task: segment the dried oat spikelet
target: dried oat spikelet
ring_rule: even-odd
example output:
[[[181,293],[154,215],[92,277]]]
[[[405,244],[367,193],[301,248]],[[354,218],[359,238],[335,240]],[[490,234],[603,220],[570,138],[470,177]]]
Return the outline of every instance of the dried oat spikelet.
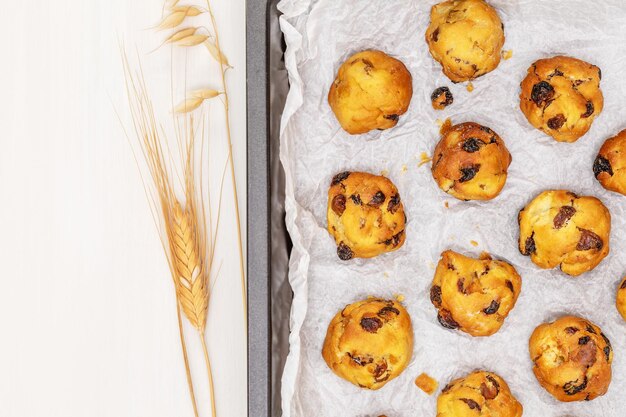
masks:
[[[211,41],[212,40],[207,39],[204,43],[207,49],[211,55],[218,63],[222,63],[226,68],[232,68],[227,58],[223,52],[217,47],[216,43]]]
[[[183,210],[180,204],[177,200],[172,209],[172,220],[168,231],[175,277],[176,290],[179,302],[184,313],[192,325],[200,331],[204,331],[207,316],[209,293],[208,279],[200,255],[202,246],[196,216],[190,208]]]
[[[178,26],[184,21],[186,17],[192,17],[200,15],[204,11],[194,6],[178,6],[170,9],[171,13],[164,17],[160,24],[157,27],[158,30],[170,29],[174,28]]]
[[[174,108],[174,113],[179,114],[183,114],[191,112],[195,110],[202,105],[203,101],[209,100],[218,96],[223,93],[213,89],[201,89],[190,92],[185,99]]]

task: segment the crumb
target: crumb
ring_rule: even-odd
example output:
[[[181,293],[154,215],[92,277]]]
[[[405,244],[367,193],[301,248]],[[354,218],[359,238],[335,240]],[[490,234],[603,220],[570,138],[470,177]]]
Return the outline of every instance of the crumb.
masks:
[[[444,134],[452,127],[452,123],[450,118],[448,118],[443,122],[442,122],[438,119],[437,118],[437,122],[440,127],[440,134]]]
[[[437,390],[438,386],[438,382],[434,379],[425,373],[421,373],[415,380],[415,385],[427,394],[432,395]]]
[[[476,247],[480,244],[478,242],[474,240],[470,240],[471,245],[474,245],[472,246]]]
[[[432,160],[431,156],[430,158],[426,152],[422,152],[420,157],[421,159],[419,165],[418,163],[418,167],[420,167],[425,164],[431,161]]]
[[[401,169],[402,174],[403,173],[407,172],[408,168],[407,168],[406,164],[404,164]]]
[[[502,57],[505,61],[506,60],[510,59],[513,55],[513,51],[511,50],[503,50],[502,53]]]
[[[389,274],[386,272],[384,272],[383,275],[385,278],[389,278]]]
[[[435,89],[431,95],[431,101],[432,107],[436,110],[442,110],[453,103],[453,96],[448,87],[440,87]]]
[[[394,296],[398,302],[403,302],[405,300],[405,296],[401,294],[395,294]]]
[[[490,254],[488,252],[484,251],[480,254],[479,259],[482,260],[492,260],[492,258]]]
[[[469,82],[466,88],[468,92],[472,92],[474,89],[473,83],[471,82]]]
[[[429,268],[434,270],[435,268],[435,264],[433,262],[429,262]]]
[[[450,202],[446,201],[445,200],[444,205],[445,208],[449,208],[449,203]]]
[[[380,173],[380,175],[384,176],[388,176],[389,172],[388,170],[382,170]]]

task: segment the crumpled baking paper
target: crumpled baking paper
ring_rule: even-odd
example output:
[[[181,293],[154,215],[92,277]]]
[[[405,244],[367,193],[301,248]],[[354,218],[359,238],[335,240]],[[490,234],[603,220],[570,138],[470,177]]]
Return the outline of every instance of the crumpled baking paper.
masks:
[[[501,374],[530,417],[617,417],[626,415],[626,327],[615,307],[615,293],[619,281],[626,272],[626,197],[605,191],[594,178],[591,166],[603,141],[626,127],[626,4],[620,0],[590,1],[574,0],[492,0],[505,25],[505,50],[512,50],[512,58],[501,62],[496,70],[474,81],[474,92],[467,91],[466,84],[452,84],[430,56],[424,38],[433,1],[389,0],[284,0],[279,4],[287,47],[285,58],[291,86],[282,120],[280,156],[285,169],[287,224],[294,246],[290,262],[290,280],[294,293],[291,321],[290,350],[282,380],[283,413],[284,417],[436,416],[436,394],[429,397],[415,386],[413,380],[424,371],[438,380],[440,389],[448,382],[475,369],[485,369]],[[401,293],[413,321],[415,337],[414,356],[408,369],[377,392],[360,389],[336,377],[322,360],[321,349],[329,321],[347,304],[371,295],[390,298]],[[611,253],[595,270],[573,279],[557,270],[541,270],[517,250],[517,212],[542,190],[560,188],[600,198],[612,213]],[[515,265],[523,280],[521,296],[499,332],[488,338],[476,338],[440,327],[429,299],[429,289],[440,253],[448,248],[476,256],[484,250]],[[327,189],[333,174],[346,170],[384,173],[398,186],[408,218],[406,243],[400,250],[371,259],[342,262],[337,258],[335,243],[326,230]],[[614,345],[613,381],[606,395],[590,402],[558,403],[540,386],[533,375],[527,342],[535,326],[564,314],[577,314],[599,324]],[[569,54],[600,66],[605,105],[588,134],[574,144],[558,143],[530,126],[519,109],[519,85],[532,61],[557,54]],[[366,48],[380,49],[404,61],[413,76],[414,93],[410,108],[394,129],[351,137],[340,128],[327,103],[327,93],[340,64],[353,53]],[[422,152],[431,155],[440,136],[438,122],[450,117],[454,124],[471,120],[493,128],[504,140],[513,157],[506,185],[499,197],[489,202],[461,202],[439,190],[432,178],[429,163],[420,167]],[[454,95],[454,103],[441,113],[432,109],[429,97],[434,88],[446,85]]]

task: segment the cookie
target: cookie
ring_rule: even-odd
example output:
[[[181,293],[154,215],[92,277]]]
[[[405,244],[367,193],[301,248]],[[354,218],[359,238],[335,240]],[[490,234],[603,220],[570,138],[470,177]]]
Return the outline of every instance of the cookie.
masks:
[[[501,58],[501,51],[505,41],[504,27],[495,9],[483,0],[448,0],[435,5],[431,8],[430,21],[425,37],[432,57],[441,64],[444,73],[452,82],[461,82],[474,79],[494,70],[499,65]]]
[[[598,198],[586,196],[579,196],[571,192],[562,190],[543,191],[519,212],[518,219],[520,228],[519,249],[522,254],[529,257],[538,267],[545,269],[551,269],[557,266],[565,273],[572,276],[577,276],[596,267],[609,253],[609,240],[611,225],[611,217],[609,211]]]
[[[449,89],[450,88],[443,86],[445,87],[439,87],[435,89],[431,95],[431,101],[432,107],[436,110],[442,110],[453,103],[454,99],[452,94]]]
[[[430,292],[431,303],[438,309],[438,320],[442,326],[451,329],[458,329],[473,336],[488,336],[497,332],[503,324],[504,320],[515,305],[521,289],[521,279],[514,267],[504,261],[494,260],[487,256],[476,259],[465,256],[450,250],[443,252],[436,269]]]
[[[461,200],[489,200],[494,198],[499,194],[506,183],[508,168],[512,160],[511,156],[503,141],[494,131],[489,128],[473,122],[466,122],[451,127],[444,131],[441,139],[435,148],[431,170],[433,177],[441,190]]]
[[[626,276],[621,282],[619,286],[617,291],[616,302],[616,306],[622,318],[626,321]]]
[[[405,240],[405,226],[406,218],[403,205],[397,189],[393,183],[385,177],[361,172],[342,172],[333,177],[328,195],[328,205],[327,216],[329,233],[334,237],[337,245],[337,253],[340,259],[347,260],[354,258],[370,258],[386,252],[394,251],[401,247]]]
[[[611,365],[613,357],[613,351],[609,339],[604,335],[599,327],[587,320],[573,316],[565,316],[551,323],[545,323],[536,328],[532,334],[529,343],[530,357],[534,364],[533,371],[539,383],[558,400],[563,402],[582,401],[588,401],[605,394],[611,381]]]
[[[413,350],[413,331],[410,317],[404,307],[396,301],[371,298],[348,305],[333,318],[328,328],[322,352],[325,362],[335,374],[349,382],[362,388],[377,390],[396,377],[406,368],[411,359]]]
[[[626,158],[626,130],[623,130],[615,136],[606,140],[600,149],[593,166],[593,171],[596,178],[605,189],[626,195]]]
[[[328,95],[328,102],[338,121],[344,130],[351,134],[362,134],[375,129],[384,130],[394,127],[398,123],[400,116],[407,112],[412,96],[412,78],[410,73],[402,62],[380,51],[374,50],[367,50],[355,54],[348,58],[340,67]]]
[[[591,126],[596,116],[600,114],[603,108],[603,96],[600,88],[601,70],[596,66],[575,58],[563,56],[558,56],[550,58],[541,59],[532,64],[525,79],[521,82],[520,107],[530,124],[560,142],[574,142],[587,133]]]
[[[475,371],[466,376],[452,381],[443,389],[437,401],[437,417],[522,417],[523,407],[512,394],[506,382],[495,373],[484,371]]]

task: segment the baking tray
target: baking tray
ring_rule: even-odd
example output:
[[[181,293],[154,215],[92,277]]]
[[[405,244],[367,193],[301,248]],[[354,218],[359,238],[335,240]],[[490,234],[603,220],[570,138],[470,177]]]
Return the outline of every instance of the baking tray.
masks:
[[[247,5],[247,218],[248,335],[248,417],[280,416],[280,377],[288,351],[289,317],[292,294],[287,278],[289,255],[291,245],[284,222],[284,176],[279,159],[279,137],[280,119],[288,90],[288,79],[283,60],[284,44],[278,21],[279,13],[276,6],[279,0],[248,0]]]

